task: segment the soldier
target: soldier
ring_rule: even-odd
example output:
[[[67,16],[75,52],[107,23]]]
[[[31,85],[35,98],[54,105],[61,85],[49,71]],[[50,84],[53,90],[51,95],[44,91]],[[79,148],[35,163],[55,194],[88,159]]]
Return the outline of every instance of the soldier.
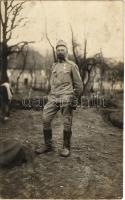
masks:
[[[63,147],[60,155],[66,157],[70,155],[70,143],[72,132],[71,128],[72,124],[73,110],[73,101],[74,97],[78,97],[81,96],[83,89],[83,85],[79,72],[78,66],[67,58],[68,52],[67,46],[65,42],[61,39],[57,44],[56,46],[57,62],[53,64],[52,69],[52,73],[50,81],[51,89],[47,104],[44,106],[43,113],[43,129],[45,144],[43,148],[40,148],[35,151],[39,154],[49,152],[53,150],[52,143],[52,133],[51,122],[57,112],[58,112],[60,109],[63,116],[63,124],[64,128],[63,133]]]

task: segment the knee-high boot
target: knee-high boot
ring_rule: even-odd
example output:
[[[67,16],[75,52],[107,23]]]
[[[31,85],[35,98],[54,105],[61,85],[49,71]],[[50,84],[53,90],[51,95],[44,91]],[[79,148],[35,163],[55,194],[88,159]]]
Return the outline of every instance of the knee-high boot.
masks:
[[[50,129],[45,129],[43,130],[44,136],[44,143],[45,143],[43,147],[37,149],[34,151],[38,154],[46,153],[52,151],[53,150],[52,145],[52,130]]]
[[[61,154],[60,155],[64,157],[68,157],[70,154],[70,144],[71,146],[70,142],[71,144],[71,139],[72,131],[68,131],[64,130],[63,133],[63,149],[61,150]]]

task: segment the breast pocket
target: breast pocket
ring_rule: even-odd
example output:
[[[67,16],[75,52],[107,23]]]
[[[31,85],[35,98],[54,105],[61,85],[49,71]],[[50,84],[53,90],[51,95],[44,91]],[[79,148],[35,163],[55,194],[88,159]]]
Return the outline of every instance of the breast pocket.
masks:
[[[68,84],[71,80],[71,78],[70,71],[63,71],[63,75],[62,76],[63,82],[68,82]]]

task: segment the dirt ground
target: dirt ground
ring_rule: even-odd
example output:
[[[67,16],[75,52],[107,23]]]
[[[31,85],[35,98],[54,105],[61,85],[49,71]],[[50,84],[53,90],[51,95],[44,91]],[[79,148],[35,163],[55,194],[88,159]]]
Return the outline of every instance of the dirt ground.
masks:
[[[74,113],[73,124],[72,148],[71,156],[67,158],[63,158],[59,156],[59,151],[62,146],[62,130],[63,130],[61,114],[58,113],[53,122],[53,138],[55,147],[55,151],[44,155],[35,156],[33,152],[36,147],[43,144],[42,121],[42,111],[34,111],[20,110],[12,112],[10,120],[5,124],[0,123],[0,137],[6,137],[19,139],[29,150],[33,156],[33,159],[29,159],[29,161],[20,166],[16,166],[10,169],[0,169],[0,198],[12,198],[21,199],[32,198],[43,199],[47,198],[66,199],[76,199],[80,198],[91,199],[115,199],[122,198],[122,143],[123,139],[122,130],[112,126],[111,124],[104,121],[99,113],[94,108],[82,109],[78,108]]]

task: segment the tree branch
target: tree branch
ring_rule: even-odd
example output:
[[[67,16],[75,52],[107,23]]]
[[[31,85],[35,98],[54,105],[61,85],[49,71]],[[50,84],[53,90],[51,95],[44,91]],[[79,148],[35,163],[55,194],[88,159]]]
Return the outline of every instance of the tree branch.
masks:
[[[25,2],[20,2],[22,3],[19,3],[14,6],[13,6],[11,10],[13,10],[11,12],[13,16],[11,20],[11,23],[10,28],[7,32],[7,33],[10,32],[18,26],[18,22],[19,23],[25,18],[22,18],[18,20],[17,24],[15,24],[16,17],[18,16],[20,11],[23,9],[22,6]]]
[[[51,47],[53,52],[54,61],[55,63],[57,59],[56,58],[55,50],[54,47],[51,42],[48,36],[47,29],[47,21],[45,16],[45,34],[46,38],[48,41]]]
[[[18,54],[21,53],[26,45],[27,46],[28,44],[30,44],[30,43],[34,43],[34,41],[30,41],[31,42],[23,41],[23,42],[20,42],[16,44],[9,47],[8,47],[8,55],[14,54],[13,53],[16,53]],[[21,44],[22,44],[22,45]],[[21,46],[20,45],[21,45]]]
[[[14,1],[15,0],[10,0],[10,3],[8,7],[6,8],[9,10],[11,8]]]
[[[73,30],[71,25],[70,23],[70,27],[72,38],[72,47],[73,53],[75,60],[76,63],[79,67],[79,64],[75,50],[76,46],[74,41],[74,37]]]
[[[15,4],[17,5],[13,5],[13,2],[15,1],[11,0],[10,4],[8,8],[8,9],[11,8],[11,9],[8,14],[7,19],[9,15],[9,13],[12,13],[12,17],[13,16],[11,20],[10,21],[10,26],[8,27],[10,27],[8,31],[7,29],[6,31],[6,36],[9,32],[9,36],[6,38],[7,42],[11,39],[13,31],[24,18],[19,19],[15,25],[16,18],[19,14],[19,12],[23,9],[22,6],[25,2],[26,1],[24,1],[20,3]],[[6,24],[6,30],[7,28],[8,26],[7,27],[7,22]]]
[[[32,43],[35,43],[35,41],[29,41],[31,42],[23,41],[22,42],[18,42],[17,44],[11,46],[11,48],[14,48],[22,44],[25,45]]]
[[[0,11],[0,20],[2,24],[2,26],[4,26],[3,17],[2,19],[1,9]]]
[[[22,22],[20,21],[22,21],[26,18],[20,18],[14,26],[13,24],[13,28],[12,26],[8,31],[7,29],[7,34],[13,30],[18,26],[20,25],[18,24]]]
[[[4,25],[4,24],[1,11],[1,1],[0,3],[0,20],[2,24],[3,27]]]
[[[23,2],[19,3],[17,3],[17,4],[13,6],[12,5],[8,8],[12,8],[8,11],[8,14],[12,13],[13,10],[19,6],[21,5],[19,4],[23,3],[22,4],[21,7],[25,2],[22,3]],[[13,0],[13,1],[14,1],[15,0]]]

